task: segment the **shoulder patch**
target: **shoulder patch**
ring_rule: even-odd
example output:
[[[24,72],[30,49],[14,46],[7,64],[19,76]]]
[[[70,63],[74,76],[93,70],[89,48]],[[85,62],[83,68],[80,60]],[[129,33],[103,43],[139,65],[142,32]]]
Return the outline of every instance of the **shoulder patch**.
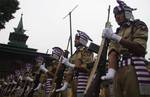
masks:
[[[139,28],[144,31],[148,31],[148,27],[147,26],[143,21],[139,20],[135,20],[134,22],[134,26],[137,28]]]

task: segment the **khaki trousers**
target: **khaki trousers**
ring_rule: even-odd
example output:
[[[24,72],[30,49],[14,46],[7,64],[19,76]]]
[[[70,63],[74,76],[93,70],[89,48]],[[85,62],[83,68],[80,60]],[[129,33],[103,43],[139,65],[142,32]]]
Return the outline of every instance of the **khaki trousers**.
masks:
[[[115,76],[113,85],[114,91],[114,97],[150,97],[150,96],[146,96],[145,94],[145,96],[141,96],[139,90],[138,84],[135,71],[134,67],[131,65],[130,66],[126,66],[121,68],[117,71]]]

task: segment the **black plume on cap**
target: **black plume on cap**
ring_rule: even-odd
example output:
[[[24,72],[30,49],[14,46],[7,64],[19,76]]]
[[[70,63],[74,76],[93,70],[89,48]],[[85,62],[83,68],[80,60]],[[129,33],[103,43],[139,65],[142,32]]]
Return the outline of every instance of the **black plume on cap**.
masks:
[[[128,6],[127,5],[127,4],[120,0],[117,0],[117,2],[121,8],[125,10],[126,11],[131,11],[131,12],[135,10],[137,10],[137,8],[132,8]]]
[[[79,35],[80,36],[85,38],[91,41],[93,41],[85,32],[78,30],[77,31]]]

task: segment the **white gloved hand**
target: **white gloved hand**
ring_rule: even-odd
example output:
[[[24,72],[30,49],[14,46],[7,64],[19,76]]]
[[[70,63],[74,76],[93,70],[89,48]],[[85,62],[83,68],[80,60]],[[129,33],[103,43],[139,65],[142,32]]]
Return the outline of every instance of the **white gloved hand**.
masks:
[[[120,41],[122,37],[114,33],[113,32],[112,28],[106,28],[103,30],[102,37],[104,38],[108,38],[108,39],[116,41],[116,42],[120,42]]]
[[[65,64],[69,63],[69,59],[68,59],[64,57],[62,55],[60,59],[61,63]]]
[[[21,88],[21,86],[18,86],[16,90],[20,90]]]
[[[63,57],[62,56],[62,60],[61,63],[65,64],[65,65],[70,67],[73,68],[75,67],[75,65],[70,63],[68,59]]]
[[[16,85],[18,83],[14,80],[11,82]]]
[[[23,78],[20,74],[19,79],[20,80],[21,80],[22,82]]]
[[[106,75],[101,77],[102,80],[106,80],[113,79],[116,72],[116,70],[112,68],[109,68],[107,73],[106,74]]]
[[[45,66],[45,64],[44,64],[40,66],[40,70],[46,73],[47,71],[48,73],[48,71]]]
[[[60,89],[56,89],[56,93],[57,92],[65,91],[66,90],[68,86],[68,82],[64,82],[64,84]]]
[[[37,84],[39,85],[34,89],[34,91],[38,91],[40,89],[41,85],[41,83]]]
[[[25,79],[28,81],[33,82],[33,79],[31,77],[27,76]]]
[[[4,81],[4,85],[8,85],[8,83]]]

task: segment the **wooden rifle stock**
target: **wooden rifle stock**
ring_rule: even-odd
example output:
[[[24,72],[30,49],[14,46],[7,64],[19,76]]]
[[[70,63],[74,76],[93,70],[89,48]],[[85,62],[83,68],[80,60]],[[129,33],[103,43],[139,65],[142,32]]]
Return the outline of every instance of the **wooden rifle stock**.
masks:
[[[10,82],[5,89],[4,94],[4,95],[8,96],[9,91],[11,87],[11,86]]]
[[[101,42],[100,47],[98,52],[98,56],[96,61],[95,61],[94,65],[90,74],[90,77],[89,77],[86,89],[84,93],[84,97],[99,97],[100,87],[101,81],[102,83],[101,76],[104,75],[105,71],[105,68],[107,56],[107,52],[108,44],[109,44],[108,40],[103,38]],[[109,17],[110,9],[110,5],[108,11],[108,16],[107,21],[105,25],[105,29],[107,27],[110,27],[111,26],[109,22]]]
[[[62,60],[62,57],[60,57],[60,60],[56,69],[52,82],[51,92],[49,93],[49,97],[56,97],[57,94],[55,90],[56,90],[56,81],[58,72],[59,72]]]
[[[9,89],[8,90],[7,95],[11,95],[10,94],[14,86],[14,84],[12,82],[11,85]]]
[[[101,81],[101,76],[104,75],[105,71],[105,66],[104,66],[106,63],[107,47],[107,42],[104,38],[101,43],[100,50],[99,48],[98,58],[95,63],[93,69],[92,67],[92,71],[88,80],[88,83],[86,89],[84,93],[86,95],[83,97],[99,97],[100,83],[101,85],[102,79]]]
[[[61,84],[64,74],[65,67],[63,67],[61,66],[62,58],[62,57],[60,57],[59,62],[54,75],[52,82],[51,92],[49,93],[49,97],[57,97],[55,96],[60,94],[56,93],[55,89],[56,90],[58,88],[60,88]],[[67,58],[68,58],[69,51],[67,50],[68,49],[68,45],[67,44],[67,48],[64,52],[62,55],[63,57]],[[68,41],[69,43],[69,40]],[[61,67],[63,68],[60,68]]]
[[[25,81],[25,83],[22,94],[21,93],[21,97],[24,97],[26,94],[26,90],[29,82],[27,81]]]
[[[33,84],[33,89],[30,89],[32,90],[28,93],[27,97],[33,97],[33,95],[35,91],[34,89],[39,85],[40,81],[40,79],[42,72],[40,70],[40,73],[35,75],[36,77]]]
[[[11,91],[10,95],[14,95],[15,93],[16,88],[18,87],[18,82],[19,84],[18,80],[17,82],[13,87]]]

